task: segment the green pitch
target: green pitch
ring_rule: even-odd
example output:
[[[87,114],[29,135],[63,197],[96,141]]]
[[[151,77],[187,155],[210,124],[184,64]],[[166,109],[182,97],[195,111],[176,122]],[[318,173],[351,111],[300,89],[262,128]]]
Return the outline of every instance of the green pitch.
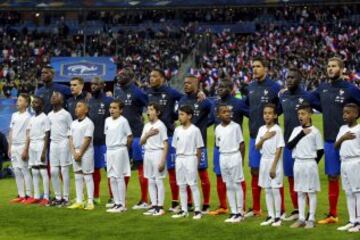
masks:
[[[290,223],[284,222],[280,228],[260,227],[259,223],[266,217],[264,195],[262,193],[262,201],[263,217],[247,219],[239,224],[225,224],[224,219],[228,216],[205,216],[199,221],[195,221],[191,218],[174,220],[169,213],[162,217],[143,216],[141,211],[129,210],[122,214],[110,214],[105,212],[105,207],[99,206],[93,211],[62,209],[49,207],[14,205],[10,205],[9,200],[16,196],[15,179],[0,180],[0,239],[57,239],[61,240],[74,239],[170,239],[280,239],[360,239],[360,234],[341,233],[335,229],[340,225],[317,226],[311,230],[289,228]],[[327,192],[327,180],[324,174],[324,164],[323,160],[320,164],[320,172],[322,190],[318,196],[317,219],[323,218],[328,209]],[[137,174],[134,170],[129,184],[127,201],[129,208],[138,202],[140,195]],[[211,208],[218,207],[215,176],[212,171],[212,161],[210,161],[209,173],[211,177]],[[338,206],[340,224],[344,224],[348,221],[344,193],[341,194]],[[247,184],[247,206],[251,206],[251,196],[250,175],[246,157],[245,171]],[[102,173],[101,201],[105,204],[108,198],[107,191],[107,184],[105,172]],[[213,137],[213,129],[209,128],[208,144],[209,152],[209,159],[212,159]],[[288,191],[287,179],[285,179],[286,202],[287,212],[291,212],[292,208]],[[166,206],[167,210],[170,202],[170,191],[166,180]],[[321,116],[314,116],[314,125],[321,129]],[[71,184],[71,197],[75,197],[74,184],[72,179]],[[248,132],[245,126],[246,146],[248,146]]]

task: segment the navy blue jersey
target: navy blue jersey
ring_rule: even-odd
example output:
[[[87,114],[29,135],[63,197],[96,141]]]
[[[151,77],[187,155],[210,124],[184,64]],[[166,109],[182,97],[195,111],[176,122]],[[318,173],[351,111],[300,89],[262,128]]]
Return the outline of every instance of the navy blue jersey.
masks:
[[[138,87],[132,83],[126,86],[116,86],[114,90],[114,97],[121,100],[124,104],[123,115],[128,121],[134,137],[141,137],[142,130],[144,125],[143,117],[142,115],[144,107],[146,107],[148,103],[148,98],[146,94]]]
[[[147,94],[149,102],[155,102],[159,104],[160,105],[162,114],[161,115],[160,120],[163,121],[167,128],[167,130],[168,136],[172,136],[175,128],[175,121],[178,119],[177,114],[175,110],[175,107],[178,102],[182,97],[183,95],[176,90],[168,86],[164,85],[163,85],[158,88],[152,88],[148,89]]]
[[[76,119],[75,112],[76,104],[81,100],[85,100],[87,95],[87,92],[83,91],[80,95],[76,97],[74,96],[70,97],[67,101],[66,108],[71,115],[73,119]]]
[[[292,92],[288,90],[283,93],[279,95],[282,111],[284,115],[284,136],[285,142],[287,142],[294,128],[300,125],[298,118],[297,111],[297,107],[305,102],[309,104],[314,108],[318,108],[315,104],[314,100],[309,93],[302,89],[303,88],[298,87],[294,92]]]
[[[45,86],[43,86],[35,91],[35,96],[38,96],[44,99],[44,111],[47,115],[52,109],[52,106],[50,100],[52,95],[54,91],[59,92],[64,95],[64,99],[65,100],[70,97],[71,96],[71,92],[69,87],[65,85],[62,84],[52,83],[49,87]],[[65,104],[65,102],[64,100],[64,104]]]
[[[107,97],[104,93],[100,93],[99,96],[90,98],[88,102],[89,106],[89,117],[93,122],[95,127],[93,141],[94,145],[101,145],[105,144],[105,139],[104,128],[105,120],[109,115],[109,108],[111,101],[112,103],[112,99],[111,97]]]
[[[192,123],[200,129],[203,138],[204,144],[206,147],[207,139],[207,128],[212,121],[210,118],[211,118],[211,102],[207,99],[205,99],[199,102],[197,99],[197,94],[193,94],[191,95],[185,95],[180,99],[179,103],[179,107],[186,105],[187,105],[191,106],[194,112],[193,116],[192,117]]]
[[[236,122],[237,123],[242,127],[243,119],[244,116],[248,117],[249,115],[249,109],[247,105],[245,104],[244,100],[239,99],[229,94],[229,95],[223,98],[218,98],[214,103],[213,109],[212,113],[213,112],[215,127],[222,122],[221,121],[218,117],[217,112],[218,106],[221,104],[225,104],[229,106],[231,113],[232,121]]]
[[[249,108],[249,123],[250,137],[255,139],[259,128],[264,125],[263,112],[264,105],[268,103],[274,103],[278,108],[278,114],[282,113],[281,112],[281,108],[279,107],[279,103],[278,94],[281,88],[281,86],[274,81],[266,77],[263,81],[259,82],[259,81],[252,81],[248,87],[248,95],[245,99],[246,104]]]
[[[318,110],[322,111],[323,115],[324,137],[325,141],[335,141],[338,132],[340,127],[345,124],[343,120],[343,106],[348,103],[355,103],[360,105],[360,89],[348,82],[343,80],[338,80],[331,83],[323,83],[311,94],[314,98],[319,106]]]

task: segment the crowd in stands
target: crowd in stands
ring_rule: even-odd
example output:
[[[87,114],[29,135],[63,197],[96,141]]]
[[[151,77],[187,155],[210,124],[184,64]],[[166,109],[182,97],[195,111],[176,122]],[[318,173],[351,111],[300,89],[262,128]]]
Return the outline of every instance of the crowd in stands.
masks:
[[[251,73],[250,62],[252,57],[264,54],[270,63],[270,73],[272,78],[283,84],[288,67],[295,66],[302,70],[305,87],[310,90],[326,79],[325,70],[326,59],[338,54],[346,61],[346,78],[359,85],[360,61],[360,29],[359,25],[360,19],[360,10],[358,5],[347,6],[254,8],[228,8],[191,10],[187,9],[179,10],[108,11],[95,11],[79,15],[79,23],[86,21],[100,21],[104,23],[104,31],[86,35],[80,31],[74,34],[69,32],[64,18],[57,13],[58,28],[51,33],[31,31],[25,28],[19,31],[8,26],[23,22],[20,14],[16,12],[0,13],[0,87],[5,95],[11,95],[11,89],[16,88],[18,92],[33,92],[40,76],[40,67],[50,62],[51,57],[60,56],[112,56],[119,69],[126,65],[134,68],[140,84],[147,84],[150,69],[156,67],[164,69],[169,79],[176,74],[183,60],[195,49],[195,66],[190,70],[200,78],[209,93],[213,94],[218,79],[226,76],[231,78],[241,87],[251,81]],[[225,31],[221,34],[207,33],[206,39],[203,34],[194,32],[194,26],[200,22],[213,24],[220,23],[235,23],[244,21],[256,22],[256,32],[247,34],[237,34]],[[139,24],[149,21],[156,23],[165,23],[172,20],[182,22],[182,26],[175,31],[170,26],[166,29],[156,32],[149,29],[138,31],[123,31],[116,32],[108,31],[106,26],[120,24]],[[197,46],[208,46],[205,50]]]

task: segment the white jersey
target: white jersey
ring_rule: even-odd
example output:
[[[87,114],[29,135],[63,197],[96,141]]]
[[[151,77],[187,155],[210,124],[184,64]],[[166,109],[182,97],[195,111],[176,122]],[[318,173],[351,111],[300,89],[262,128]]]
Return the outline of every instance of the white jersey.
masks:
[[[48,114],[48,117],[50,121],[50,138],[53,144],[54,143],[61,143],[65,140],[67,140],[72,122],[73,121],[70,113],[64,109],[60,110],[56,112],[52,111]]]
[[[317,150],[319,150],[323,149],[323,143],[320,132],[319,131],[316,127],[312,126],[310,127],[311,131],[310,133],[306,135],[300,140],[292,151],[292,157],[295,159],[316,159],[317,155]],[[297,126],[299,127],[294,128],[291,135],[289,139],[289,141],[293,140],[303,129],[302,126]]]
[[[204,147],[204,145],[200,130],[195,125],[191,124],[186,130],[183,126],[178,126],[175,130],[172,141],[172,145],[176,150],[176,155],[191,156],[195,156],[197,152],[197,149]]]
[[[338,141],[345,133],[350,132],[354,133],[356,137],[354,138],[356,139],[348,140],[344,141],[341,145],[340,152],[340,156],[342,160],[344,160],[350,158],[360,158],[360,125],[358,124],[355,126],[350,128],[348,125],[342,125],[337,136],[336,141]]]
[[[42,113],[37,116],[32,116],[29,123],[27,128],[29,131],[30,142],[34,143],[43,142],[46,134],[46,132],[50,131],[50,123],[49,119],[45,113]]]
[[[15,145],[25,144],[26,140],[26,131],[31,118],[30,112],[26,111],[22,113],[18,112],[13,113],[11,119],[10,124],[10,128],[12,132],[12,137],[11,135],[12,140],[12,144]]]
[[[146,123],[143,129],[141,137],[142,139],[145,135],[151,128],[160,130],[159,131],[159,133],[148,138],[145,144],[144,145],[144,149],[147,150],[156,150],[163,149],[164,147],[164,142],[168,139],[166,126],[165,125],[161,120],[157,120],[156,122],[152,123],[150,122]]]
[[[224,126],[220,124],[216,127],[215,132],[216,142],[216,146],[220,148],[219,149],[220,153],[233,153],[239,151],[239,147],[240,143],[244,141],[242,132],[239,124],[236,123],[232,121],[226,126]]]
[[[121,116],[116,119],[114,119],[111,117],[106,118],[104,128],[104,133],[106,136],[106,145],[108,149],[115,149],[121,147],[126,147],[127,145],[127,137],[131,135],[132,135],[132,133],[128,122],[127,119],[122,116]]]
[[[72,122],[70,130],[70,136],[72,136],[74,148],[76,149],[80,149],[84,141],[85,136],[86,137],[91,137],[92,139],[90,144],[86,152],[93,148],[93,139],[94,125],[92,121],[87,117],[85,117],[82,121],[76,120]]]
[[[280,129],[279,125],[275,124],[269,130],[266,125],[263,125],[259,130],[256,139],[256,145],[260,140],[260,138],[264,136],[264,135],[267,131],[272,132],[270,131],[275,131],[276,133],[273,137],[269,139],[264,142],[260,151],[262,158],[271,159],[275,158],[276,149],[285,146],[284,140],[281,128]]]

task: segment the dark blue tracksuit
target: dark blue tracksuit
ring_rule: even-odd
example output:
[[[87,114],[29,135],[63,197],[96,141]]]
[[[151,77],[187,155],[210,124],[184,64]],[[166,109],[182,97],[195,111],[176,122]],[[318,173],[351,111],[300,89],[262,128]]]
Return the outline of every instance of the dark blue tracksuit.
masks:
[[[171,145],[172,137],[174,132],[175,126],[175,122],[178,117],[175,108],[178,103],[183,95],[176,90],[168,86],[163,85],[158,88],[152,88],[148,89],[147,94],[149,102],[155,102],[160,105],[162,114],[161,113],[160,120],[164,123],[167,128],[168,139],[169,145],[169,153],[167,159],[167,169],[175,169],[175,149]]]
[[[237,123],[242,127],[243,119],[244,116],[249,116],[249,111],[248,107],[243,100],[241,100],[229,94],[229,95],[223,98],[220,98],[215,101],[213,109],[213,114],[215,117],[215,127],[222,122],[220,120],[217,116],[217,110],[219,105],[221,104],[225,104],[229,106],[232,112],[232,121],[236,122]],[[217,176],[221,175],[219,159],[219,151],[218,147],[214,146],[213,157],[214,171]]]
[[[105,120],[109,115],[109,107],[112,100],[112,97],[107,97],[104,93],[100,93],[98,96],[94,96],[88,100],[89,108],[89,117],[93,122],[95,127],[94,132],[93,140],[94,148],[94,152],[95,168],[97,169],[105,167],[105,158],[104,156],[106,152],[105,138],[104,129]]]
[[[343,106],[347,103],[351,102],[360,105],[360,89],[348,82],[341,79],[339,79],[331,83],[323,83],[311,94],[317,102],[318,108],[323,114],[323,122],[325,145],[324,143],[325,161],[325,171],[328,176],[338,176],[340,173],[340,166],[339,151],[334,148],[334,143],[340,127],[345,124],[343,120]]]
[[[71,96],[71,92],[69,87],[62,84],[52,83],[49,87],[45,86],[43,86],[35,91],[35,96],[38,96],[44,99],[44,110],[45,114],[47,114],[52,110],[52,106],[50,100],[52,95],[54,91],[59,92],[64,95],[64,100],[65,100]]]
[[[285,128],[284,135],[285,142],[287,143],[294,128],[300,125],[298,118],[297,111],[297,107],[305,102],[316,108],[314,99],[311,97],[310,93],[307,92],[300,87],[299,87],[294,91],[290,91],[288,90],[281,94],[280,95],[280,100],[282,111],[284,115],[284,124]],[[283,161],[284,175],[292,177],[293,175],[293,170],[294,160],[292,157],[292,153],[290,149],[285,146],[283,153]]]
[[[211,120],[212,115],[211,114],[211,110],[212,106],[210,101],[207,99],[205,99],[199,102],[197,99],[197,94],[192,94],[188,95],[186,94],[180,99],[179,104],[180,107],[186,105],[187,105],[191,106],[194,112],[193,116],[192,117],[192,123],[200,129],[204,143],[204,149],[203,147],[199,165],[199,169],[205,169],[208,167],[207,150],[207,128],[212,121],[213,123],[213,120]]]
[[[250,136],[249,159],[249,164],[251,168],[259,168],[260,164],[260,160],[261,156],[259,151],[255,148],[255,141],[258,130],[263,124],[264,126],[263,111],[264,105],[267,103],[271,103],[275,104],[278,108],[278,114],[282,113],[281,112],[281,108],[279,107],[279,103],[278,94],[281,88],[281,86],[274,81],[267,77],[262,81],[252,81],[248,87],[248,95],[245,99],[245,102],[249,108],[249,124]]]
[[[134,138],[132,143],[131,154],[133,161],[143,161],[143,156],[142,148],[140,143],[140,139],[144,125],[143,116],[143,109],[147,106],[148,102],[148,98],[146,94],[138,87],[133,83],[131,83],[125,86],[116,86],[114,90],[114,97],[121,100],[124,104],[123,115],[128,121]]]

